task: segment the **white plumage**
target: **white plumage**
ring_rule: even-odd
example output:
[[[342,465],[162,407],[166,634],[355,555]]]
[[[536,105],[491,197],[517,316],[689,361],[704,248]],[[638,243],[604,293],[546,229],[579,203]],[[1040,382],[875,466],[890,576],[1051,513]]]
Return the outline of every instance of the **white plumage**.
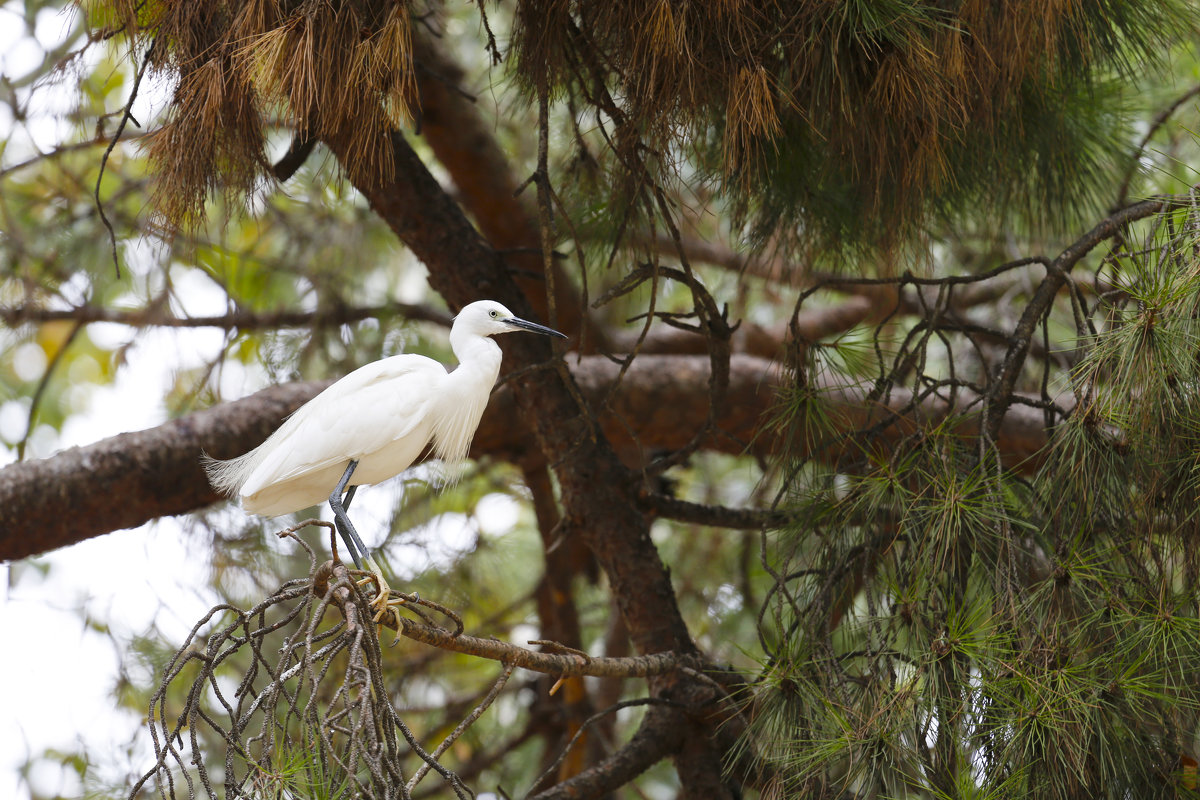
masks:
[[[502,352],[490,336],[519,329],[561,336],[557,331],[517,318],[500,303],[479,300],[464,307],[455,320],[450,333],[450,345],[460,364],[452,372],[428,357],[412,354],[398,355],[368,364],[346,375],[304,405],[258,448],[228,461],[206,459],[205,466],[213,486],[226,495],[239,496],[245,511],[271,517],[297,511],[327,500],[352,460],[358,463],[349,484],[353,486],[379,483],[404,471],[430,446],[438,457],[453,463],[466,455],[500,370]]]

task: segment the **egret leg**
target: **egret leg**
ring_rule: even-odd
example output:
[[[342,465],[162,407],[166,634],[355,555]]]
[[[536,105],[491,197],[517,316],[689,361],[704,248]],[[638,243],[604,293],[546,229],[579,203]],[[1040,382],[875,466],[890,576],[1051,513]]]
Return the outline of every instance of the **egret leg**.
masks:
[[[349,481],[358,464],[357,460],[351,460],[339,482],[329,498],[329,502],[335,518],[335,525],[357,568],[363,569],[365,563],[370,557],[368,550],[357,533],[346,512],[357,487],[352,485],[347,491],[346,485]],[[345,491],[345,498],[341,497]]]
[[[371,570],[377,583],[378,592],[370,604],[376,611],[375,622],[386,612],[392,591],[383,576],[382,571],[357,533],[346,512],[355,494],[357,486],[347,486],[358,464],[357,460],[351,460],[334,490],[329,497],[329,502],[335,518],[335,524],[357,568]]]

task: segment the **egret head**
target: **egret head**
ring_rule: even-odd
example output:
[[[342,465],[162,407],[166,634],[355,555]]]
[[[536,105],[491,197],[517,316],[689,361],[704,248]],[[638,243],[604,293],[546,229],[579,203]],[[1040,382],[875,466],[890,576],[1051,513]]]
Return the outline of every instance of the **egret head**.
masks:
[[[455,319],[453,329],[482,336],[488,336],[520,330],[529,331],[559,337],[566,338],[564,334],[544,326],[517,317],[502,304],[494,301],[484,300],[470,303],[461,310]]]

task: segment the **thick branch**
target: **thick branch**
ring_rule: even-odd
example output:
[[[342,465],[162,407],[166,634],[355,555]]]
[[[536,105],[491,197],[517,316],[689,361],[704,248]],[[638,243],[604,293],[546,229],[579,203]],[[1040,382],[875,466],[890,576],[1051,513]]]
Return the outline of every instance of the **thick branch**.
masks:
[[[581,324],[588,325],[586,340],[591,345],[604,345],[603,330],[591,324],[572,283],[555,261],[555,314],[553,320],[548,309],[541,248],[542,243],[534,215],[517,195],[518,181],[514,179],[511,160],[495,139],[492,125],[486,122],[474,102],[462,89],[463,73],[459,66],[451,61],[429,37],[418,37],[416,58],[422,136],[454,181],[461,202],[491,246],[504,253],[504,259],[513,271],[513,278],[528,299],[537,316],[574,337],[581,331]]]
[[[312,381],[273,387],[246,398],[184,417],[146,431],[124,434],[81,448],[73,448],[46,459],[17,463],[0,469],[0,560],[30,556],[163,516],[197,510],[217,500],[197,462],[202,451],[224,459],[256,447],[286,416],[328,384]],[[644,356],[636,359],[599,419],[603,429],[631,464],[639,464],[640,453],[682,447],[704,421],[709,361],[704,357]],[[772,445],[771,437],[760,435],[760,423],[775,404],[781,376],[769,361],[736,355],[731,361],[729,404],[717,423],[722,434],[710,437],[705,447],[732,453],[743,452],[747,442],[753,452],[766,453]],[[529,437],[511,422],[518,412],[511,392],[502,387],[493,397],[472,445],[472,456],[520,461],[528,455]],[[1008,466],[1029,469],[1036,465],[1035,457],[1046,440],[1041,411],[1017,405],[1005,416],[1000,442]],[[603,357],[585,357],[572,371],[585,398],[595,405],[608,395],[620,368]],[[867,425],[886,409],[863,405],[866,390],[841,389],[824,395],[828,413],[847,427]],[[951,411],[944,403],[930,403],[920,408],[885,436],[909,433],[918,419],[936,421]],[[902,409],[912,395],[897,389],[888,408]],[[964,435],[970,434],[971,418],[961,421]]]
[[[47,459],[15,463],[0,470],[0,559],[9,560],[45,552],[115,530],[134,527],[154,518],[197,510],[217,500],[198,461],[203,450],[217,457],[230,457],[242,451],[240,444],[261,442],[288,415],[326,384],[298,383],[274,387],[251,397],[184,417],[148,430],[123,434],[86,447],[72,448]]]
[[[296,136],[283,157],[273,165],[272,173],[279,182],[287,182],[310,156],[317,143],[316,139],[305,136]]]
[[[737,509],[689,502],[665,495],[646,492],[640,498],[642,506],[646,511],[668,519],[695,524],[735,529],[757,529],[778,527],[786,521],[785,513],[762,509]]]
[[[0,559],[16,559],[58,548],[118,529],[135,527],[157,517],[197,510],[218,500],[199,466],[201,452],[223,459],[248,451],[263,441],[289,414],[329,384],[309,381],[273,387],[247,398],[183,417],[152,429],[120,435],[85,447],[69,449],[50,458],[17,463],[0,469]],[[624,451],[635,459],[640,445],[649,450],[682,446],[706,417],[707,358],[646,357],[635,362],[604,416],[605,428],[620,439]],[[772,385],[764,376],[770,365],[754,359],[735,360],[733,395],[738,401],[722,421],[729,435],[711,444],[734,451],[753,436],[759,414],[768,407]],[[531,443],[526,432],[512,422],[518,412],[511,391],[502,387],[493,397],[474,440],[470,454],[522,461]],[[575,373],[583,392],[595,404],[608,394],[619,368],[603,357],[584,358]]]

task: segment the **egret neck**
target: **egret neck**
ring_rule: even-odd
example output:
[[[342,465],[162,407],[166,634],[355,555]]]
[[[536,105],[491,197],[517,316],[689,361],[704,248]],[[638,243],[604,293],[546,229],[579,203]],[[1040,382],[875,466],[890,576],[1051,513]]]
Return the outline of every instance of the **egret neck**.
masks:
[[[456,462],[466,457],[473,437],[489,400],[491,390],[497,380],[502,360],[502,350],[492,338],[456,328],[450,333],[450,345],[459,362],[458,366],[445,377],[443,401],[438,404],[434,435],[434,445],[437,456],[447,462]]]

